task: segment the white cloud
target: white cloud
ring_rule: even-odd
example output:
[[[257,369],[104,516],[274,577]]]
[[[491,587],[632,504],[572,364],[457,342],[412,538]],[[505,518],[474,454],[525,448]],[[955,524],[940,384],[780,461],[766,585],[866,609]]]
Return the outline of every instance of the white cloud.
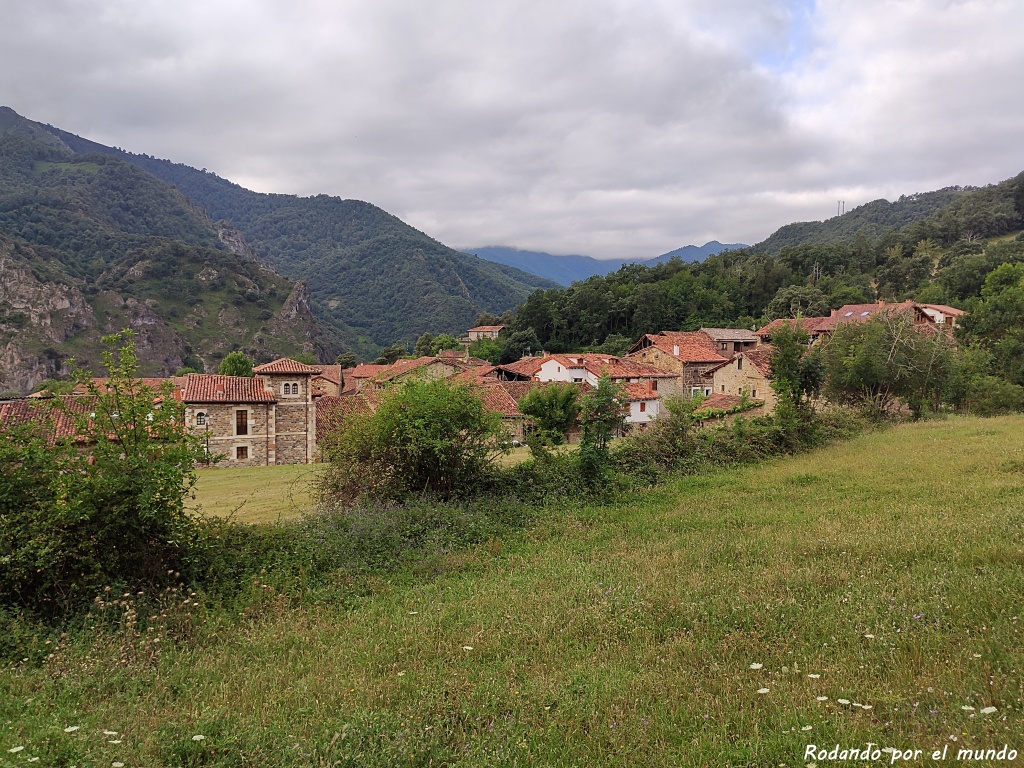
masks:
[[[436,0],[249,2],[98,0],[40,4],[0,0],[0,104],[95,140],[204,167],[259,191],[336,195],[369,200],[452,246],[503,244],[600,256],[649,256],[708,239],[755,242],[789,221],[833,215],[836,198],[855,204],[951,184],[993,182],[1024,170],[1021,28],[1024,6],[1015,2],[885,2],[714,0],[578,0],[567,2]]]

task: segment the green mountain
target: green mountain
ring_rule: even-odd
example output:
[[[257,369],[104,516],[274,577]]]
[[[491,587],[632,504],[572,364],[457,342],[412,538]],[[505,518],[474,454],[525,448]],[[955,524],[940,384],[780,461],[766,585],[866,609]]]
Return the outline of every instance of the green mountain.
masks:
[[[170,185],[131,164],[105,154],[75,153],[52,133],[4,108],[0,110],[0,391],[25,392],[44,379],[65,373],[70,356],[88,368],[98,364],[101,336],[128,326],[136,331],[138,349],[148,375],[166,375],[183,366],[212,370],[227,352],[240,348],[258,359],[306,353],[325,359],[344,347],[336,332],[324,328],[311,316],[309,287],[286,279],[253,259],[236,231],[213,224],[203,210]]]
[[[900,198],[896,203],[877,201],[825,222],[791,224],[751,248],[727,251],[693,264],[676,260],[650,267],[632,263],[609,275],[592,277],[563,289],[536,292],[518,308],[508,333],[529,340],[529,346],[557,352],[589,347],[620,346],[626,340],[662,330],[695,330],[702,326],[748,327],[776,317],[825,314],[841,305],[911,298],[922,302],[949,304],[968,309],[978,301],[985,278],[1002,264],[1024,263],[1024,173],[1001,183],[980,188],[954,188]]]
[[[555,283],[508,266],[493,263],[447,247],[370,203],[321,195],[307,198],[252,192],[211,173],[174,163],[101,145],[55,128],[36,124],[78,154],[111,156],[124,160],[173,185],[214,220],[228,222],[240,231],[258,254],[283,275],[309,282],[318,316],[338,330],[355,351],[367,355],[383,345],[395,342],[412,343],[423,331],[458,333],[471,326],[481,312],[501,313],[521,303],[537,287],[555,287]]]

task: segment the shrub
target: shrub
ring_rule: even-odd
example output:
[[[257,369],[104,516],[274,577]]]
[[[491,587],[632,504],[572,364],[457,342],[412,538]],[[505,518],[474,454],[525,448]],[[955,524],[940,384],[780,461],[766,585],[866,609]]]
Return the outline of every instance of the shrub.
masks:
[[[968,398],[970,411],[974,414],[980,416],[994,416],[1024,411],[1024,387],[1009,382],[1004,379],[993,376],[985,376],[977,379],[973,390]]]
[[[315,490],[318,501],[327,504],[350,504],[361,498],[380,499],[398,499],[417,494],[446,498],[470,494],[480,489],[487,479],[494,458],[511,447],[499,415],[485,410],[481,400],[470,386],[438,379],[433,381],[412,381],[385,393],[375,413],[351,413],[344,420],[337,434],[330,437],[323,451],[331,466],[321,477]]]
[[[183,498],[194,482],[193,464],[201,454],[199,442],[182,429],[181,409],[169,389],[161,394],[141,384],[131,334],[125,333],[103,339],[109,345],[124,343],[116,353],[107,350],[103,355],[110,377],[100,390],[83,371],[75,377],[90,393],[82,398],[56,398],[40,406],[38,417],[0,436],[0,603],[52,617],[73,608],[108,584],[146,585],[163,581],[169,571],[177,569],[194,531],[184,509]],[[54,423],[59,422],[67,428],[57,434]]]

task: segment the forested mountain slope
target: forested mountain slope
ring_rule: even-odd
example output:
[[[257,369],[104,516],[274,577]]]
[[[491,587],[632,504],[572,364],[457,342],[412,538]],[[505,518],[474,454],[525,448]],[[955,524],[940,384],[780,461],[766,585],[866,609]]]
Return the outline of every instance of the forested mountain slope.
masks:
[[[452,250],[370,203],[322,195],[307,198],[252,192],[213,174],[182,165],[97,144],[49,126],[42,127],[77,153],[101,153],[125,160],[175,186],[214,220],[229,220],[264,259],[283,275],[309,281],[320,316],[343,331],[354,330],[356,350],[365,354],[383,344],[414,341],[424,331],[460,332],[471,326],[481,311],[500,313],[519,304],[537,287],[553,287],[554,283],[516,269]]]
[[[749,250],[729,251],[692,264],[673,261],[655,266],[629,265],[612,274],[576,283],[568,288],[536,292],[518,310],[509,332],[519,335],[520,345],[557,351],[620,344],[622,340],[666,329],[691,330],[704,326],[750,326],[781,316],[824,314],[844,304],[911,298],[924,302],[947,303],[967,308],[980,300],[985,279],[1002,264],[1024,262],[1024,242],[1018,234],[1024,226],[1024,178],[1024,173],[1002,183],[974,189],[956,188],[903,198],[892,205],[882,200],[823,223],[789,225]]]
[[[66,372],[67,360],[73,356],[85,367],[99,363],[100,336],[129,326],[136,331],[145,374],[168,374],[183,366],[212,369],[227,352],[240,348],[259,359],[283,355],[333,356],[343,346],[336,334],[321,327],[310,314],[308,288],[285,279],[243,253],[231,252],[221,241],[222,234],[237,245],[237,234],[217,229],[201,209],[168,184],[126,162],[101,154],[76,154],[50,134],[4,108],[0,113],[0,391],[25,392],[42,380]]]

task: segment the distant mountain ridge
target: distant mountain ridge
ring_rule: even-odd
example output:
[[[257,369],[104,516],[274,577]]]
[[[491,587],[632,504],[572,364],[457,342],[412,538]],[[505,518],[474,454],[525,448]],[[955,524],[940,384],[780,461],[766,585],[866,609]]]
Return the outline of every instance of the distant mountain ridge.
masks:
[[[466,249],[470,253],[486,260],[513,267],[566,286],[573,282],[597,275],[603,275],[616,271],[626,264],[641,264],[649,266],[678,258],[685,262],[695,262],[724,251],[748,248],[743,244],[723,244],[717,241],[711,241],[702,246],[688,245],[650,259],[614,259],[604,260],[582,255],[558,255],[503,246],[490,246]]]

